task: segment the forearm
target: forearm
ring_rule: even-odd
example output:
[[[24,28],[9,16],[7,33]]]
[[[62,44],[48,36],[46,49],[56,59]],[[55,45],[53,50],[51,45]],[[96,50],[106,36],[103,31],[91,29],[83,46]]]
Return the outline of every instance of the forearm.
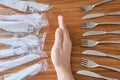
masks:
[[[72,73],[71,69],[62,69],[58,68],[60,69],[56,69],[58,80],[75,80]]]

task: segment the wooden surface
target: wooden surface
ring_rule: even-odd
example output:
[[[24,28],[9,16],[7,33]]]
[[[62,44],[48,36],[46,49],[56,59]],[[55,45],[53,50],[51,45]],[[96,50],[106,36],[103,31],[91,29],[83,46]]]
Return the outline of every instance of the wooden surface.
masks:
[[[80,75],[77,75],[76,72],[78,70],[88,70],[96,72],[102,75],[110,77],[114,77],[120,79],[120,73],[110,70],[102,68],[94,68],[92,69],[86,68],[80,65],[80,62],[81,58],[87,58],[95,61],[98,63],[106,65],[120,68],[120,60],[115,59],[111,58],[103,57],[99,57],[83,55],[81,53],[83,50],[92,49],[105,52],[112,54],[120,55],[120,44],[101,44],[96,46],[92,48],[89,48],[81,47],[81,39],[85,39],[102,40],[120,40],[120,35],[111,35],[113,34],[97,36],[83,37],[82,36],[83,33],[90,30],[108,30],[106,31],[113,30],[120,30],[120,25],[102,25],[92,29],[85,29],[81,28],[81,22],[88,21],[98,22],[109,21],[120,21],[120,16],[109,16],[98,18],[87,20],[82,20],[81,18],[85,15],[91,13],[95,13],[104,12],[104,13],[113,11],[120,10],[120,0],[113,0],[113,1],[100,6],[95,8],[93,11],[88,13],[80,12],[80,6],[88,5],[93,4],[101,0],[39,0],[40,2],[44,2],[49,4],[53,6],[53,8],[47,12],[47,14],[49,21],[49,26],[47,29],[48,34],[45,43],[45,49],[44,49],[47,53],[49,57],[47,58],[48,64],[48,68],[47,72],[44,72],[32,77],[28,77],[28,80],[57,80],[56,73],[52,64],[50,55],[51,55],[50,51],[54,41],[54,33],[57,27],[58,27],[57,20],[57,16],[59,15],[63,15],[65,19],[65,22],[67,26],[70,33],[71,38],[73,45],[71,59],[71,65],[73,73],[76,79],[77,80],[102,80],[104,79],[100,79],[88,77]],[[14,71],[21,69],[18,67],[19,68],[11,69]],[[26,66],[26,64],[25,65],[20,66],[22,67],[22,68]],[[33,63],[28,63],[27,65],[29,65]],[[37,59],[36,61],[33,62],[37,62]]]

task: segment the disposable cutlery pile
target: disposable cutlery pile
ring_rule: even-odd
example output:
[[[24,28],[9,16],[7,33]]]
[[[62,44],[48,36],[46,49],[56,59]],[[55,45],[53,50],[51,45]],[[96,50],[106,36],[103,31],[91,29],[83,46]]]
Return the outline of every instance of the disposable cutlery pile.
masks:
[[[0,49],[0,58],[4,58],[1,60],[0,61],[0,72],[3,72],[10,69],[13,69],[27,63],[40,58],[44,58],[47,57],[47,54],[43,51],[45,38],[46,38],[46,32],[40,33],[41,28],[42,28],[48,25],[48,21],[45,15],[46,14],[40,13],[42,14],[36,13],[39,12],[48,10],[52,7],[47,4],[40,3],[26,0],[23,1],[19,0],[11,0],[13,1],[7,0],[0,0],[0,4],[17,10],[23,12],[29,12],[29,14],[17,14],[19,13],[12,14],[8,13],[8,15],[6,14],[0,14],[0,31],[4,31],[0,34],[11,34],[11,36],[6,38],[0,38],[0,44],[3,45],[8,46],[4,49]],[[22,80],[26,77],[35,75],[42,71],[46,71],[47,65],[47,64],[46,60],[44,60],[27,67],[16,72],[4,74],[4,75],[0,77],[3,80]],[[9,58],[5,59],[3,59],[7,57]],[[5,8],[1,9],[2,10]],[[10,58],[13,57],[12,59]]]
[[[82,57],[81,62],[80,64],[84,67],[89,68],[95,68],[100,67],[110,70],[118,72],[120,72],[120,68],[116,67],[111,66],[113,65],[110,66],[99,64],[96,62],[92,60],[85,58],[83,58]],[[120,40],[100,40],[96,41],[98,40],[88,39],[81,39],[81,45],[84,47],[94,47],[101,44],[112,44],[110,45],[115,44],[120,44]],[[94,50],[92,50],[88,49],[90,50],[85,50],[81,53],[84,55],[92,56],[97,57],[95,56],[100,57],[106,58],[104,57],[111,58],[118,60],[120,59],[120,55],[118,55],[102,52]],[[113,25],[117,26],[115,25],[120,25],[120,21],[114,21],[98,22],[87,22],[83,21],[81,25],[83,29],[84,28],[89,29],[94,28],[98,26],[100,27],[101,26],[109,25],[109,26]],[[101,36],[106,34],[107,35],[109,34],[120,35],[120,30],[113,30],[109,31],[105,30],[102,31],[101,29],[101,31],[97,30],[91,30],[93,31],[88,31],[83,33],[82,36],[97,36],[101,35]],[[83,20],[97,18],[107,16],[120,16],[120,11],[112,11],[114,12],[102,13],[98,13],[88,14],[82,17]],[[104,76],[92,71],[84,70],[79,70],[75,73],[78,74],[83,75],[91,77],[100,78],[102,78],[106,80],[118,80],[120,79],[108,77]],[[95,9],[93,8],[96,8],[106,4],[109,2],[111,2],[114,0],[101,0],[101,1],[96,3],[92,5],[89,5],[81,7],[81,11],[84,12],[89,12],[93,10]]]

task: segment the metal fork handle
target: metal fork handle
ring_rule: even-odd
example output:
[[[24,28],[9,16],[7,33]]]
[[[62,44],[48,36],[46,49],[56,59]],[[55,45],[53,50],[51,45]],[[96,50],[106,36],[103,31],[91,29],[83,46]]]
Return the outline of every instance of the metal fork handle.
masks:
[[[113,0],[104,0],[102,1],[95,4],[94,3],[94,7],[103,3],[109,2]]]
[[[102,22],[97,24],[118,24],[119,26],[120,22],[120,21],[114,21],[110,22]]]
[[[98,65],[104,68],[110,69],[115,71],[120,72],[120,68],[116,68],[108,66],[100,65]]]
[[[120,40],[112,40],[110,41],[99,41],[99,43],[120,43]]]

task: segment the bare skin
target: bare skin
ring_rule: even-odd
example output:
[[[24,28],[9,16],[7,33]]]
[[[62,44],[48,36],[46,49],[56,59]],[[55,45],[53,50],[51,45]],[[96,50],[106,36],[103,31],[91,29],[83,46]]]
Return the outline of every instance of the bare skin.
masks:
[[[55,36],[55,41],[53,47],[51,51],[51,58],[57,74],[58,80],[75,80],[72,73],[70,63],[71,55],[72,43],[70,39],[69,33],[67,29],[65,24],[64,23],[63,18],[62,16],[58,16],[58,22],[59,26],[56,31]]]

